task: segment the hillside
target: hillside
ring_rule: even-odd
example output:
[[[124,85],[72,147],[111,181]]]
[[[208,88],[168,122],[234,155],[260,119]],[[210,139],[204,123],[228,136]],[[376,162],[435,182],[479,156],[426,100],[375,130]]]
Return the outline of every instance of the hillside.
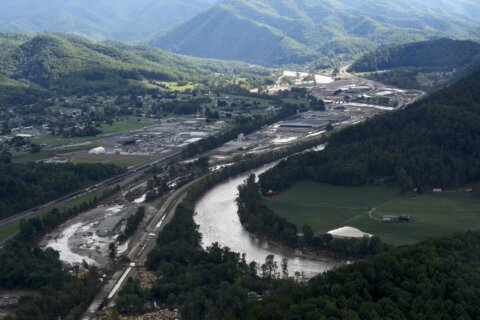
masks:
[[[125,0],[112,2],[108,0],[44,0],[40,1],[22,0],[2,1],[0,5],[0,32],[51,32],[72,33],[100,40],[117,40],[137,42],[159,32],[165,31],[187,20],[210,7],[217,0]]]
[[[0,36],[0,58],[3,62],[0,66],[0,86],[2,94],[0,100],[14,102],[18,99],[27,103],[30,96],[45,94],[49,91],[66,94],[89,93],[103,91],[127,90],[134,85],[130,80],[150,79],[155,80],[201,80],[216,75],[220,75],[225,78],[240,76],[253,77],[269,74],[265,69],[247,66],[246,64],[199,59],[176,55],[155,49],[144,47],[135,47],[116,43],[100,44],[75,36],[67,36],[51,34],[44,34],[32,37],[28,36],[7,34]]]
[[[418,68],[428,68],[432,70],[449,70],[457,68],[463,68],[475,62],[480,56],[480,43],[469,41],[458,41],[444,38],[430,41],[426,41],[406,44],[377,50],[366,54],[352,64],[348,71],[357,72],[368,72],[392,69],[397,68],[405,68],[409,67]]]
[[[480,139],[480,68],[454,85],[400,111],[376,117],[364,123],[340,131],[332,136],[324,152],[312,152],[290,158],[262,176],[261,185],[266,190],[279,190],[289,187],[295,181],[309,179],[339,185],[363,185],[374,181],[402,186],[404,191],[420,188],[440,188],[460,187],[469,183],[476,183],[480,181],[480,150],[477,146]]]
[[[362,56],[350,66],[349,71],[363,73],[363,77],[389,85],[406,89],[416,89],[430,92],[437,90],[450,84],[462,75],[464,71],[480,59],[480,43],[443,38],[433,40],[410,43],[376,50]]]
[[[239,60],[265,65],[277,65],[317,61],[318,67],[346,60],[359,53],[383,46],[420,40],[432,37],[447,36],[455,38],[470,39],[479,37],[479,26],[473,18],[463,14],[455,14],[449,10],[447,4],[453,6],[454,2],[450,0],[445,0],[443,5],[406,0],[395,1],[391,0],[378,1],[366,0],[362,1],[308,0],[295,1],[289,0],[227,0],[202,13],[166,34],[158,36],[151,44],[176,52],[204,57]],[[460,4],[455,4],[458,12],[466,11],[467,5],[473,7],[472,11],[480,9],[480,5],[470,1]]]

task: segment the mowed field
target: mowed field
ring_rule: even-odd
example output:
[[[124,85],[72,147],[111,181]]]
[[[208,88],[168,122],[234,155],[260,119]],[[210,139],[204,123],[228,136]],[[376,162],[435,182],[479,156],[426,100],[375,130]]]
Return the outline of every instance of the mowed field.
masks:
[[[480,200],[465,192],[428,193],[420,195],[411,195],[401,196],[398,189],[377,186],[353,187],[342,187],[310,182],[301,182],[272,199],[264,199],[265,203],[279,215],[300,226],[308,224],[317,232],[321,233],[344,226],[356,227],[365,232],[380,236],[385,242],[397,245],[408,244],[433,237],[438,237],[464,231],[480,229]],[[401,224],[381,222],[383,215],[402,215],[400,214],[413,215],[417,221],[411,223]]]

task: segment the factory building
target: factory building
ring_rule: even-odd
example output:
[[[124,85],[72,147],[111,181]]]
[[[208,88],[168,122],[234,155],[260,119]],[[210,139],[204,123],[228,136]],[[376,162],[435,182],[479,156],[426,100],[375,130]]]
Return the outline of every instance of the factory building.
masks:
[[[110,216],[106,218],[95,227],[95,231],[96,231],[98,235],[104,237],[110,235],[118,226],[122,220],[124,218],[121,216]]]
[[[319,120],[307,119],[303,120],[299,120],[285,121],[281,123],[280,122],[279,128],[281,129],[294,130],[302,130],[321,129],[325,129],[330,123],[330,121]]]

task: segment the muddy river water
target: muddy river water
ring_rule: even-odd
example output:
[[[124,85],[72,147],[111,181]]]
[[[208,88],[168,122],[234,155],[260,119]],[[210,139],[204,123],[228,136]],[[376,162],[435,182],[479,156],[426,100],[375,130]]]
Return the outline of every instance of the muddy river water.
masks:
[[[282,247],[257,238],[245,230],[240,223],[237,211],[237,205],[235,201],[238,194],[237,187],[242,184],[252,172],[257,175],[269,169],[274,164],[270,164],[247,173],[242,174],[214,187],[201,198],[197,203],[195,209],[196,210],[195,221],[199,226],[199,230],[202,235],[202,246],[205,248],[216,242],[225,247],[229,247],[232,251],[246,254],[246,258],[248,262],[253,261],[260,263],[264,263],[267,255],[273,254],[279,266],[283,258],[288,259],[288,269],[290,276],[297,272],[303,272],[305,276],[309,278],[346,263],[343,261],[335,260],[327,257],[317,256],[303,256],[294,250]]]

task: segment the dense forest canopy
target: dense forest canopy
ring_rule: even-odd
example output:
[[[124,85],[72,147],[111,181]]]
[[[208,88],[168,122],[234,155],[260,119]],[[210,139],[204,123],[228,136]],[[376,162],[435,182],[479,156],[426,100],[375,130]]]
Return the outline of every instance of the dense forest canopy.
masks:
[[[24,164],[0,164],[0,220],[14,214],[41,204],[43,204],[61,197],[99,181],[105,180],[110,177],[123,173],[125,169],[113,165],[93,164],[55,164],[33,163],[28,163]]]
[[[434,94],[414,104],[403,110],[376,117],[364,123],[344,129],[331,136],[325,151],[308,153],[291,157],[260,177],[263,190],[279,190],[289,187],[293,181],[309,179],[340,185],[361,185],[378,180],[402,186],[405,191],[415,188],[439,188],[457,187],[466,184],[480,181],[480,155],[479,151],[480,131],[480,72],[476,71],[451,87]]]
[[[367,72],[409,67],[422,68],[427,68],[430,70],[451,70],[457,68],[463,68],[474,63],[480,56],[480,43],[469,41],[454,40],[443,38],[429,41],[418,42],[380,49],[366,54],[356,61],[350,66],[349,71],[358,72]]]
[[[334,271],[310,281],[306,286],[300,287],[293,284],[285,285],[271,295],[250,307],[243,319],[338,319],[361,320],[392,319],[478,319],[480,315],[480,299],[478,265],[480,261],[480,235],[477,231],[439,240],[434,240],[399,249],[390,253],[384,253],[362,262]]]

